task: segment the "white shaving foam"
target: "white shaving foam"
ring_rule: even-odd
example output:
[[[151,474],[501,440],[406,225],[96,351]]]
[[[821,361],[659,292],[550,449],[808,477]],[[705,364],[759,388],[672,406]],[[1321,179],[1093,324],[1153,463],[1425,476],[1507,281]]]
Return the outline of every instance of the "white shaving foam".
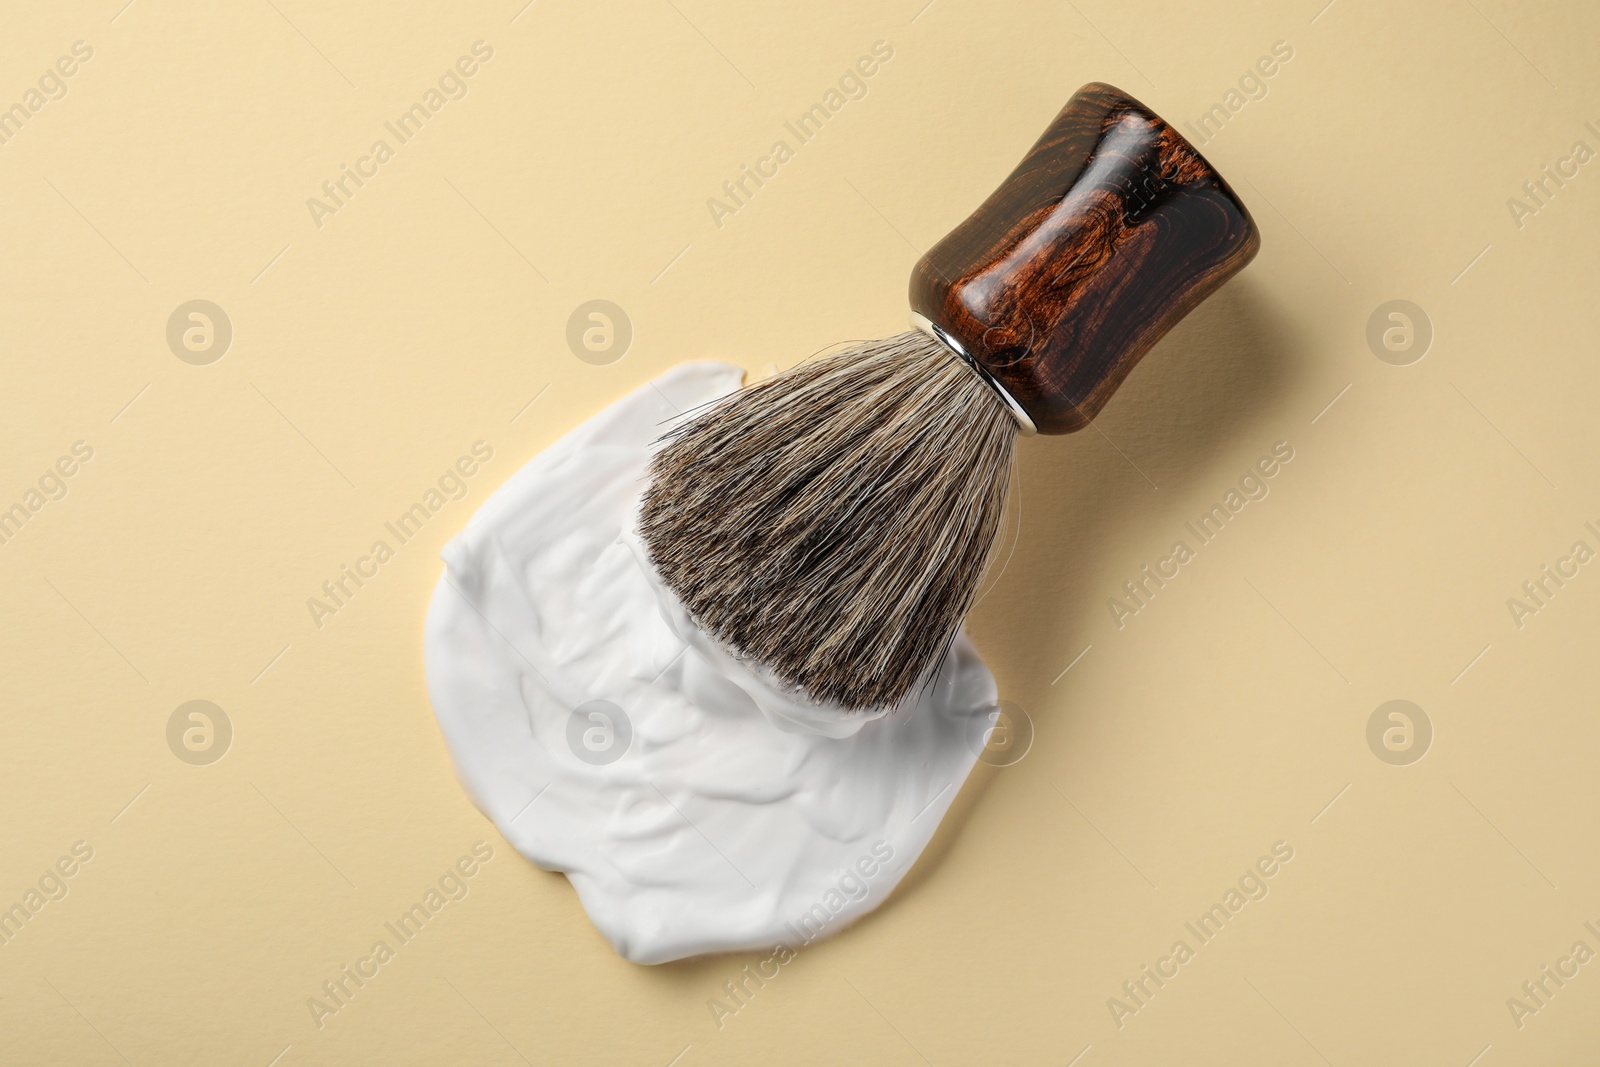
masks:
[[[732,365],[703,362],[681,365],[600,413],[528,463],[489,498],[442,554],[445,564],[425,625],[428,692],[457,770],[470,796],[521,853],[542,868],[566,873],[593,923],[623,958],[656,964],[698,954],[798,945],[835,932],[879,905],[920,855],[972,767],[997,697],[993,678],[962,633],[931,684],[888,715],[861,715],[797,700],[742,664],[696,627],[655,575],[633,529],[653,444],[676,416],[738,388],[742,372]]]

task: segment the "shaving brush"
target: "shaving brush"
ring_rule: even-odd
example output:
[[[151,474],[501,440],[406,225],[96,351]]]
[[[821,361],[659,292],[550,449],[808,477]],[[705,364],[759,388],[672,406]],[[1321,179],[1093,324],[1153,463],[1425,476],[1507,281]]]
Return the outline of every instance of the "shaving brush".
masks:
[[[1175,323],[1253,258],[1260,244],[1256,225],[1228,184],[1177,131],[1136,100],[1108,85],[1093,82],[1077,92],[999,189],[916,264],[909,288],[914,331],[836,351],[733,394],[666,434],[655,455],[640,510],[639,532],[657,572],[699,626],[752,666],[810,700],[858,711],[898,706],[932,673],[971,607],[997,540],[1018,435],[1069,433],[1088,425],[1140,359]]]

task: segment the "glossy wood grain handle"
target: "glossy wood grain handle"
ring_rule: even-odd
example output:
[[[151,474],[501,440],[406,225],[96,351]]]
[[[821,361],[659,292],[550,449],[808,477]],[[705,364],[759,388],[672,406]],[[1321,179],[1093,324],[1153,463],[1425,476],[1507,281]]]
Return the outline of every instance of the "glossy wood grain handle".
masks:
[[[1076,93],[1010,176],[978,210],[921,258],[911,276],[910,308],[944,331],[1010,395],[1043,434],[1078,430],[1097,414],[1137,362],[1175,323],[1253,258],[1259,246],[1259,233],[1248,211],[1220,175],[1176,130],[1136,100],[1109,85],[1091,82]]]

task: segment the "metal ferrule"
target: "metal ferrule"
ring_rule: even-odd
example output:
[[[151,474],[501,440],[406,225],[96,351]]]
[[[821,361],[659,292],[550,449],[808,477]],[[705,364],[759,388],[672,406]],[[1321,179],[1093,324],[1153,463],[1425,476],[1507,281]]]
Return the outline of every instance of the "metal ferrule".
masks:
[[[964,348],[960,342],[935,323],[922,314],[913,312],[910,317],[912,325],[918,330],[938,342],[959,359],[1002,400],[1018,425],[1020,434],[1030,436],[1037,434],[1037,428],[1029,416],[1004,387],[989,374]]]

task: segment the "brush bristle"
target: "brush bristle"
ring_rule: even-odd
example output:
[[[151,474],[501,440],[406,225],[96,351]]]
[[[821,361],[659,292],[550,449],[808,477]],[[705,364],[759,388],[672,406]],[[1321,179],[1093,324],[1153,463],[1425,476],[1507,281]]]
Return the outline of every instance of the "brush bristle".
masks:
[[[641,509],[640,532],[658,572],[702,629],[814,700],[862,710],[896,706],[930,675],[971,607],[997,538],[1011,475],[1016,426],[1000,398],[949,351],[920,333],[909,332],[816,358],[734,394],[668,435],[654,458]]]

